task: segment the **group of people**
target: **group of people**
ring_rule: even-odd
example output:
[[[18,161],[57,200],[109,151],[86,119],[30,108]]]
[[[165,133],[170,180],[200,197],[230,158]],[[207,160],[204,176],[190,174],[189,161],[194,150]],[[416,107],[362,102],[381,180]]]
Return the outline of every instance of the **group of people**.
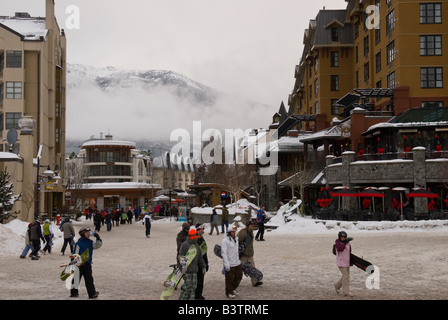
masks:
[[[198,224],[192,229],[188,223],[183,223],[182,230],[178,233],[176,238],[177,246],[177,259],[179,268],[183,268],[180,262],[192,246],[195,246],[197,254],[188,266],[183,270],[184,274],[183,278],[184,282],[181,288],[180,300],[203,300],[204,277],[209,268],[209,263],[207,255],[207,245],[204,236],[204,225]],[[242,279],[243,271],[242,262],[249,262],[255,269],[253,241],[255,238],[253,233],[253,229],[255,222],[249,219],[246,223],[244,228],[237,233],[237,227],[230,227],[221,242],[221,254],[223,261],[223,272],[225,276],[225,296],[231,299],[235,298],[239,293],[237,290]],[[252,285],[257,286],[262,285],[262,282],[252,279]]]
[[[53,242],[53,237],[54,235],[51,224],[49,219],[46,219],[43,225],[42,225],[40,220],[37,220],[29,224],[25,236],[25,246],[19,258],[25,259],[29,251],[31,251],[29,257],[33,260],[38,260],[40,257],[39,253],[41,252],[45,254],[46,252],[51,253]],[[43,250],[41,250],[41,240],[45,243]]]

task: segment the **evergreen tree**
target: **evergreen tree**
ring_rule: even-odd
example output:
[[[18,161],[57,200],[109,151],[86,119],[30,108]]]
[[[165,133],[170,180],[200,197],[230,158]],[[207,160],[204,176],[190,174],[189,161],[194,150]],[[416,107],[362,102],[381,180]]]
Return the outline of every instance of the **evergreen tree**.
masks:
[[[13,195],[14,188],[9,174],[5,167],[5,171],[0,171],[0,223],[1,223],[11,217],[16,218],[19,212],[15,211],[13,212],[11,211],[15,203],[15,202],[19,201],[22,195],[21,193],[18,195]]]

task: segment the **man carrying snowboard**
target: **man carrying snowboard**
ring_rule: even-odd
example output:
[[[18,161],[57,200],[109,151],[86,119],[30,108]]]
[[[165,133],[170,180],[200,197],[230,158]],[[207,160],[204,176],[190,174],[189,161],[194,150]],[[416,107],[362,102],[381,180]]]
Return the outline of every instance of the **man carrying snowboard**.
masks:
[[[338,234],[338,239],[335,240],[335,248],[337,265],[342,275],[340,279],[334,284],[336,292],[339,293],[341,288],[343,295],[351,297],[353,296],[350,292],[349,288],[350,268],[350,260],[351,246],[349,242],[354,238],[348,237],[346,231],[340,231]]]
[[[254,222],[250,219],[246,223],[246,227],[238,232],[238,240],[240,248],[239,249],[240,258],[241,262],[248,262],[251,266],[255,268],[253,243],[254,237],[253,230],[254,226]],[[251,277],[252,286],[258,286],[264,283],[255,279]]]
[[[90,234],[90,228],[82,228],[79,232],[80,237],[75,245],[73,253],[82,256],[87,257],[87,261],[82,261],[82,263],[79,267],[79,278],[77,283],[79,285],[82,277],[84,277],[84,279],[89,298],[96,298],[100,294],[96,290],[94,285],[94,281],[92,273],[92,260],[93,250],[102,247],[102,241],[98,233],[93,234],[96,238],[95,242],[89,238]],[[70,297],[78,297],[79,295],[78,290],[79,286],[73,285],[71,291]]]
[[[187,270],[186,271],[182,270],[184,274],[183,276],[184,282],[181,288],[181,293],[178,300],[195,300],[195,293],[197,285],[197,275],[198,271],[206,272],[206,266],[202,255],[201,250],[197,242],[199,235],[196,229],[191,229],[188,233],[188,237],[186,241],[183,242],[179,249],[178,262],[179,268],[183,268],[181,262],[184,257],[193,245],[196,249],[196,254],[194,258],[188,266],[186,266]]]

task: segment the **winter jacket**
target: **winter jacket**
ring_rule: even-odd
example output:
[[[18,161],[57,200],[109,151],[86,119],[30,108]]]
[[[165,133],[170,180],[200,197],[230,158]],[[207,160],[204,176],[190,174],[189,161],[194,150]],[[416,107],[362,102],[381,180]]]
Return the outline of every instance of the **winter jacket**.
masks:
[[[221,254],[223,259],[223,263],[226,270],[229,270],[231,266],[232,267],[238,266],[242,263],[241,262],[239,258],[239,247],[238,238],[236,237],[234,238],[229,235],[225,237],[224,237],[221,243]]]
[[[250,230],[246,228],[241,230],[238,234],[238,240],[242,249],[242,252],[240,252],[240,256],[249,257],[253,257],[254,253],[253,242],[254,236],[253,231]]]
[[[92,263],[92,260],[93,250],[96,249],[100,248],[102,245],[102,239],[97,239],[94,243],[94,241],[84,237],[82,237],[76,242],[73,253],[81,255],[86,251],[84,250],[89,250],[89,257],[88,261],[85,262],[87,263]]]
[[[351,246],[349,242],[341,242],[338,238],[335,242],[336,252],[336,256],[337,266],[340,267],[350,267],[350,260]]]
[[[229,221],[229,212],[227,208],[225,207],[223,207],[222,210],[222,215],[221,220],[224,222]]]
[[[208,270],[208,261],[207,250],[206,252],[207,245],[205,239],[201,236],[200,236],[197,241],[199,248],[203,247],[205,252],[202,252],[202,249],[201,252],[201,253],[203,257],[207,272]]]
[[[42,228],[43,228],[43,233],[44,237],[46,235],[52,235],[53,233],[51,226],[52,225],[48,222],[44,223],[44,224]]]
[[[211,214],[210,220],[212,225],[216,225],[220,224],[218,222],[218,217],[216,211],[213,211],[212,216]]]
[[[206,269],[206,266],[199,246],[196,241],[193,241],[189,239],[187,239],[187,240],[183,242],[179,250],[179,256],[185,256],[188,251],[192,245],[196,246],[196,254],[194,258],[187,269],[186,273],[189,274],[196,274],[200,270]]]
[[[188,236],[188,231],[184,229],[182,229],[178,234],[176,238],[177,250],[177,251],[179,255],[179,251],[182,244],[187,240]]]
[[[44,242],[45,240],[42,234],[41,225],[37,223],[36,223],[32,225],[30,231],[30,238],[32,241],[36,241],[42,239]]]
[[[61,227],[61,232],[62,230],[64,239],[70,238],[70,237],[75,235],[74,229],[72,224],[70,223],[72,222],[64,222],[64,223]]]
[[[265,222],[265,211],[259,210],[258,209],[257,216],[257,223],[262,224]]]

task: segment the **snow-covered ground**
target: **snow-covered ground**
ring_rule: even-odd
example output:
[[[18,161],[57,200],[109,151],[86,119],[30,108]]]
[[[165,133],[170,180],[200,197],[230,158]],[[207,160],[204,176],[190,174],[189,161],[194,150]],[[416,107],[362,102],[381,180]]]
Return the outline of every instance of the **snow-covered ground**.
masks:
[[[298,216],[287,204],[276,215],[272,215],[269,223],[277,228],[265,234],[266,242],[254,242],[256,266],[264,273],[264,285],[254,288],[245,276],[241,283],[239,300],[342,299],[346,299],[334,291],[333,283],[340,277],[331,248],[339,230],[346,230],[354,239],[352,243],[353,253],[362,256],[378,267],[380,289],[370,289],[366,287],[367,274],[356,267],[351,267],[351,288],[355,299],[379,300],[390,299],[446,299],[448,295],[448,275],[444,271],[448,262],[448,221],[436,220],[425,221],[371,222],[358,222],[318,221]],[[175,239],[182,223],[165,219],[153,222],[151,238],[145,238],[143,225],[139,223],[114,227],[110,233],[103,227],[100,232],[105,245],[93,254],[93,272],[97,289],[100,293],[99,299],[124,300],[158,300],[163,289],[162,283],[170,272],[169,264],[174,263],[176,247]],[[69,298],[69,292],[59,277],[61,270],[60,266],[68,257],[59,255],[63,236],[54,224],[55,238],[52,254],[42,255],[39,261],[18,258],[24,246],[24,235],[28,223],[16,220],[0,226],[0,299],[64,300]],[[223,234],[208,235],[209,228],[207,224],[205,236],[207,242],[210,268],[205,278],[204,296],[209,300],[226,299],[224,293],[224,278],[222,274],[222,260],[213,254],[213,247],[222,240]],[[93,227],[92,220],[72,221],[76,232],[83,226]],[[79,299],[88,298],[83,282]],[[171,299],[178,299],[180,290],[176,290]]]

